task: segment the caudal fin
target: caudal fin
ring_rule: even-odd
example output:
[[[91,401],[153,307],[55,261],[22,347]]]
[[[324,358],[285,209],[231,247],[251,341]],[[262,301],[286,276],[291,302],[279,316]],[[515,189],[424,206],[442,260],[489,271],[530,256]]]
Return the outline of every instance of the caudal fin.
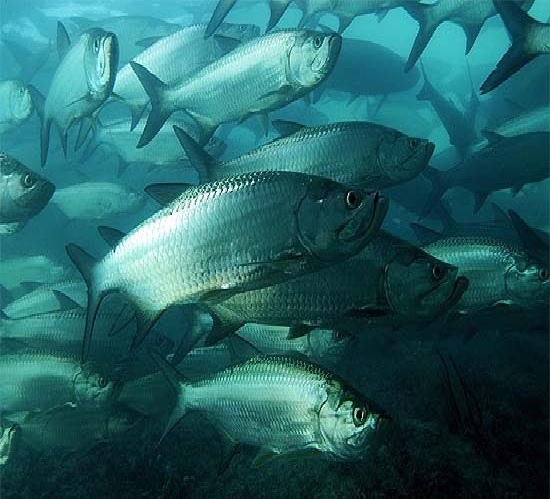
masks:
[[[141,148],[148,144],[153,139],[169,117],[173,111],[165,108],[163,100],[163,94],[167,87],[163,82],[143,66],[133,61],[129,61],[131,66],[142,85],[145,91],[148,95],[151,103],[151,111],[147,120],[145,127],[136,148]]]
[[[266,33],[270,31],[274,28],[281,18],[287,9],[292,0],[272,0],[269,2],[270,6],[270,18],[267,25],[266,29]]]
[[[448,188],[445,182],[444,174],[445,173],[432,167],[429,167],[424,170],[422,174],[432,182],[432,190],[424,208],[421,213],[421,217],[426,217],[439,202],[442,196]]]
[[[237,0],[219,0],[218,3],[206,28],[204,37],[205,39],[211,36],[218,28],[233,7]]]
[[[433,4],[426,5],[414,2],[406,2],[403,6],[408,12],[419,24],[419,29],[405,67],[405,73],[412,69],[423,52],[440,23],[439,22],[435,22],[431,19],[430,12],[433,8]]]
[[[188,133],[178,126],[174,125],[173,128],[174,132],[193,167],[197,170],[201,182],[205,182],[214,180],[215,168],[217,164],[216,159],[206,152]]]
[[[47,120],[45,116],[45,99],[42,93],[33,85],[29,85],[28,87],[32,101],[41,122],[41,132],[40,136],[41,142],[41,166],[44,166],[48,155],[50,130],[51,126],[51,120]]]
[[[418,92],[417,96],[417,100],[422,101],[430,101],[434,93],[434,89],[426,74],[424,66],[422,60],[420,62],[421,70],[423,77],[423,85],[422,89]]]
[[[508,50],[500,60],[497,65],[480,87],[481,94],[485,94],[497,87],[519,70],[536,56],[536,54],[527,54],[524,49],[525,35],[530,25],[539,24],[533,19],[514,2],[508,1],[499,1],[495,0],[494,4],[504,23],[512,39],[512,44]]]
[[[100,293],[95,287],[95,283],[93,277],[93,268],[96,264],[96,260],[81,248],[73,243],[66,246],[66,252],[82,276],[87,286],[87,306],[86,321],[83,341],[81,355],[81,362],[85,362],[89,353],[93,329],[98,310],[102,300],[106,293]]]
[[[155,363],[169,382],[174,388],[178,394],[178,401],[172,413],[164,431],[157,445],[157,446],[161,444],[168,434],[186,414],[187,410],[185,406],[185,391],[187,383],[187,379],[171,364],[157,352],[153,351],[149,351],[150,355]]]

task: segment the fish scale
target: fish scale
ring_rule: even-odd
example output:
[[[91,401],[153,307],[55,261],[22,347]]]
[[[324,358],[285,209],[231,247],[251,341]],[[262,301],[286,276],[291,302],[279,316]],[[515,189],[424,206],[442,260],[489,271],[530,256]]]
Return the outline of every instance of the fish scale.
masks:
[[[411,179],[425,167],[433,150],[433,145],[427,140],[416,139],[417,147],[411,148],[409,138],[395,130],[368,122],[342,122],[314,127],[304,127],[291,135],[283,137],[243,155],[208,168],[211,180],[258,170],[273,170],[296,171],[328,177],[337,181],[357,183],[374,188],[383,188]],[[396,155],[385,158],[383,150],[384,145]]]
[[[275,447],[281,452],[315,443],[319,439],[316,421],[321,404],[327,400],[327,384],[331,383],[331,378],[323,371],[303,362],[282,357],[260,357],[207,378],[193,383],[184,389],[185,406],[190,409],[199,409],[212,418],[231,435],[241,442],[253,444],[267,441],[276,442]]]
[[[73,359],[44,354],[34,354],[30,355],[18,354],[5,354],[0,357],[0,409],[12,411],[40,409],[46,409],[63,403],[75,401],[74,393],[73,378],[81,369],[79,363]]]
[[[200,24],[189,26],[159,40],[132,60],[147,68],[165,83],[172,84],[177,83],[223,55],[223,51],[214,38],[204,40],[204,32],[206,25]],[[145,107],[149,99],[129,63],[121,68],[117,74],[113,93],[129,105],[139,109]],[[226,34],[246,40],[260,33],[254,25],[242,25],[246,30],[238,30],[239,25],[224,24],[222,28],[222,34]],[[187,57],[181,56],[184,50]]]
[[[505,298],[506,294],[506,272],[515,265],[516,259],[524,257],[520,249],[488,237],[464,237],[460,238],[445,238],[422,248],[433,256],[458,267],[461,274],[466,276],[471,284],[459,303],[459,307],[469,308],[487,304],[495,303]]]
[[[69,255],[84,277],[88,286],[88,308],[83,355],[88,350],[95,315],[103,297],[112,292],[121,292],[135,307],[138,326],[134,347],[139,345],[160,314],[171,305],[222,300],[236,293],[289,279],[318,269],[356,253],[376,235],[387,210],[386,198],[360,190],[351,191],[346,186],[324,178],[289,172],[256,172],[190,188],[127,235],[118,239],[113,249],[99,263],[74,244],[66,246]],[[350,208],[348,196],[360,201]]]

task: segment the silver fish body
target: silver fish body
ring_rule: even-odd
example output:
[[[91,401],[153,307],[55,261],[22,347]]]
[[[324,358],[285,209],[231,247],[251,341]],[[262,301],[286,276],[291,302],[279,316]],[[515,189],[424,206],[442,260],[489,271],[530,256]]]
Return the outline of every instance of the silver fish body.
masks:
[[[93,410],[85,410],[68,404],[29,414],[17,420],[17,424],[20,429],[20,436],[23,441],[32,448],[40,452],[75,452],[89,449],[95,443],[115,440],[134,428],[146,418],[136,411],[116,403],[109,411],[99,409]]]
[[[16,80],[5,80],[0,82],[0,135],[6,133],[15,129],[25,122],[32,114],[34,109],[34,105],[28,87],[22,81]]]
[[[382,231],[361,253],[345,261],[306,276],[302,276],[290,281],[236,295],[221,303],[208,306],[214,318],[213,339],[233,331],[245,323],[255,323],[292,326],[323,327],[339,329],[342,322],[356,315],[393,315],[406,321],[417,320],[430,320],[445,312],[456,303],[464,291],[465,282],[458,277],[457,268],[441,261],[416,248],[410,244]]]
[[[234,334],[243,339],[260,352],[267,355],[281,355],[285,356],[298,354],[318,364],[325,365],[331,364],[340,360],[352,336],[342,331],[323,329],[315,329],[303,336],[296,338],[289,338],[289,327],[260,324],[245,324]],[[229,339],[229,342],[221,342],[215,345],[195,348],[188,353],[178,365],[178,370],[185,376],[192,379],[205,376],[223,369],[236,362],[232,353],[234,347]]]
[[[534,132],[543,132],[550,133],[550,106],[543,106],[531,110],[525,111],[504,122],[491,130],[499,136],[509,137]]]
[[[275,121],[274,126],[282,130],[292,132],[282,137],[234,159],[222,162],[218,162],[201,151],[193,152],[197,146],[180,130],[176,130],[179,139],[198,171],[200,176],[212,180],[259,170],[265,171],[272,170],[293,171],[326,177],[337,181],[351,183],[375,189],[385,188],[414,178],[426,167],[434,149],[434,144],[427,140],[407,136],[396,130],[368,122],[344,122],[312,127],[305,127],[291,122]]]
[[[351,189],[342,184],[323,178],[288,172],[256,172],[190,188],[127,235],[118,241],[112,250],[98,263],[76,245],[68,245],[67,252],[88,283],[88,319],[86,325],[84,352],[89,348],[94,316],[103,297],[112,292],[121,292],[135,307],[138,325],[136,345],[140,343],[162,312],[171,305],[178,304],[219,301],[238,293],[288,279],[323,268],[358,252],[376,235],[387,210],[386,200],[377,193],[371,194],[364,190]]]
[[[256,113],[264,113],[281,107],[301,97],[321,83],[331,71],[339,54],[341,40],[338,35],[317,33],[303,30],[287,30],[263,36],[246,42],[216,61],[199,71],[179,85],[167,86],[138,63],[130,63],[150,97],[152,109],[138,147],[146,146],[173,111],[184,110],[193,118],[202,129],[202,142],[211,135],[219,124],[243,119]]]
[[[511,244],[487,237],[450,237],[438,241],[424,247],[424,250],[435,257],[458,267],[461,274],[468,278],[470,285],[457,305],[457,309],[464,312],[473,311],[501,303],[510,304],[526,308],[534,308],[548,303],[548,268],[531,260],[526,252]]]
[[[378,433],[387,422],[382,412],[335,376],[321,368],[307,362],[284,357],[267,357],[261,356],[196,381],[185,382],[169,364],[157,357],[163,371],[178,391],[178,402],[170,420],[169,428],[188,412],[196,411],[203,414],[224,432],[238,442],[261,447],[263,452],[268,452],[275,456],[311,450],[336,460],[356,460],[365,457]]]
[[[77,121],[91,116],[105,101],[110,95],[115,81],[118,58],[118,42],[115,34],[96,28],[92,28],[81,35],[68,49],[54,75],[46,98],[43,106],[41,136],[41,164],[45,164],[48,153],[50,129],[53,122],[59,130],[65,153],[68,128]],[[64,31],[62,25],[58,29]]]
[[[110,403],[118,390],[117,384],[103,377],[89,366],[83,366],[74,358],[38,353],[0,354],[0,410],[12,412],[46,409],[69,402],[88,408],[100,407]]]
[[[216,60],[226,52],[220,42],[213,38],[204,40],[205,25],[200,24],[187,27],[161,39],[142,52],[131,60],[140,64],[168,85],[174,85],[181,82],[200,69]],[[134,128],[148,103],[149,99],[132,68],[130,64],[125,64],[118,72],[113,90],[113,94],[132,109],[132,129]],[[253,25],[241,25],[223,24],[219,34],[229,37],[237,42],[238,40],[245,41],[259,35],[259,28]]]
[[[28,220],[37,214],[47,205],[55,191],[54,184],[30,169],[13,157],[0,152],[0,235],[11,235],[24,227]]]
[[[0,283],[8,289],[11,290],[18,287],[22,283],[26,282],[49,283],[53,283],[69,277],[70,272],[67,268],[60,264],[43,255],[32,255],[23,257],[3,258],[0,268]]]

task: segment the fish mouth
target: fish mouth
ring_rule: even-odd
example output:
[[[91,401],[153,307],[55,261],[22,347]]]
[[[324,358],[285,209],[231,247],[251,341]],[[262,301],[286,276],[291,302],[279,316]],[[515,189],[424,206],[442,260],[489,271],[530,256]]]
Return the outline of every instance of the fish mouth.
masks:
[[[353,242],[361,239],[365,244],[373,238],[378,232],[387,213],[389,206],[389,199],[376,190],[374,197],[372,207],[372,214],[370,218],[361,216],[364,210],[370,209],[367,203],[356,215],[344,224],[339,233],[339,239],[345,242]]]

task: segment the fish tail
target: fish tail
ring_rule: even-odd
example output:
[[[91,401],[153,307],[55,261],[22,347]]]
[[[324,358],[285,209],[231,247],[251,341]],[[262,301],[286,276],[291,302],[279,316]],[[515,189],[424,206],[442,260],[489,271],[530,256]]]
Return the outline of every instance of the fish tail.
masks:
[[[217,163],[216,159],[209,154],[186,132],[181,128],[175,125],[173,127],[174,132],[192,165],[197,171],[199,173],[200,181],[205,182],[213,179],[213,168]]]
[[[439,24],[439,22],[433,22],[430,15],[433,5],[433,4],[426,5],[414,2],[405,2],[403,6],[407,11],[419,24],[419,29],[405,67],[405,73],[412,69],[423,52]]]
[[[425,206],[421,214],[422,218],[426,217],[431,211],[440,201],[442,196],[448,188],[445,181],[444,172],[443,172],[432,167],[429,167],[424,170],[423,175],[431,181],[432,185],[432,190]]]
[[[106,293],[98,290],[93,270],[96,264],[96,260],[81,248],[74,244],[68,244],[66,247],[67,254],[82,276],[87,286],[87,310],[84,337],[82,346],[81,357],[82,362],[85,362],[89,353],[93,329],[99,307]]]
[[[484,94],[494,89],[519,70],[536,56],[536,54],[526,54],[524,48],[524,40],[525,34],[529,26],[536,23],[533,19],[514,2],[504,1],[494,1],[495,7],[500,15],[512,39],[512,44],[508,50],[500,60],[494,69],[480,87],[480,93]]]
[[[417,96],[417,100],[422,101],[429,101],[433,94],[433,87],[431,83],[427,77],[424,66],[422,60],[420,62],[421,70],[423,77],[423,85],[422,89],[418,92]]]
[[[219,0],[219,1],[206,28],[204,38],[206,39],[210,37],[218,28],[234,5],[237,0]]]
[[[151,111],[147,120],[145,127],[136,148],[141,148],[148,144],[157,134],[171,114],[164,104],[164,95],[167,85],[143,66],[133,61],[129,61],[131,66],[142,85],[145,91],[148,95],[151,103]]]
[[[29,85],[28,87],[32,101],[40,120],[41,124],[41,166],[44,166],[47,158],[49,146],[49,139],[51,124],[51,120],[46,120],[44,108],[45,108],[45,99],[42,93],[33,85]]]
[[[188,412],[186,401],[185,402],[188,381],[178,370],[161,355],[157,352],[150,350],[149,352],[153,360],[162,373],[177,392],[178,396],[178,400],[164,431],[157,445],[157,447],[161,444],[169,433]]]
[[[267,25],[266,29],[266,33],[270,31],[274,28],[281,18],[287,9],[291,1],[292,0],[286,0],[282,1],[280,0],[276,2],[270,2],[270,18]]]

